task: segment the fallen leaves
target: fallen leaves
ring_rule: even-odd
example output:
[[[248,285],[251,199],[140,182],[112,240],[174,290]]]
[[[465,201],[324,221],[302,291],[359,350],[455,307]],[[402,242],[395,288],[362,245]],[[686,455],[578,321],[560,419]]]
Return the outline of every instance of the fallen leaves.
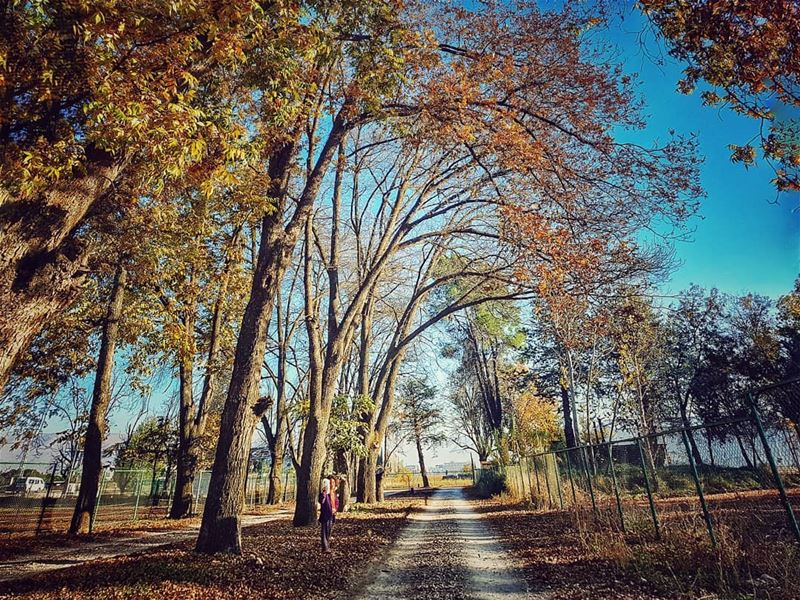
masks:
[[[358,576],[384,547],[396,538],[409,512],[420,500],[396,500],[374,507],[362,507],[338,517],[333,531],[331,555],[320,553],[318,528],[293,528],[288,517],[243,530],[243,554],[239,556],[219,555],[210,556],[194,553],[192,542],[185,542],[134,555],[94,561],[80,566],[8,583],[1,597],[17,597],[35,599],[66,598],[122,598],[157,597],[161,600],[172,598],[223,598],[227,599],[266,598],[347,598],[358,583]]]

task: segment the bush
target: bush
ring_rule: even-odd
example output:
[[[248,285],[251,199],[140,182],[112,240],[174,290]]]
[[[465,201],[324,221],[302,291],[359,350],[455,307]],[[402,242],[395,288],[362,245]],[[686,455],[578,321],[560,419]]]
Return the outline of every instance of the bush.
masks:
[[[481,497],[488,498],[507,491],[506,480],[506,474],[497,470],[482,470],[479,478],[475,486],[476,493]]]

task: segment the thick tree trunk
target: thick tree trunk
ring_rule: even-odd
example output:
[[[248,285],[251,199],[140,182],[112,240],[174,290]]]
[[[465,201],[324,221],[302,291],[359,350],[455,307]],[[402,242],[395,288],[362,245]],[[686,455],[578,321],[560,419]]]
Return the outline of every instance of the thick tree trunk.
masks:
[[[220,432],[196,550],[205,553],[227,552],[241,554],[240,517],[244,501],[246,474],[254,425],[260,416],[256,411],[261,368],[266,346],[268,325],[277,291],[290,260],[300,229],[287,232],[283,225],[283,211],[279,209],[263,218],[258,258],[254,271],[250,295],[241,324],[229,388],[221,419]],[[271,160],[270,171],[274,186],[270,195],[278,199],[285,197],[288,173],[294,154],[294,145],[288,144]]]
[[[69,531],[70,535],[90,533],[102,468],[102,444],[105,432],[106,417],[111,395],[111,382],[115,348],[119,332],[119,323],[122,312],[127,274],[123,266],[119,266],[116,272],[104,321],[96,374],[88,423],[85,437],[81,481],[77,500]]]
[[[287,225],[283,226],[283,205],[286,199],[289,173],[295,152],[295,143],[288,143],[270,162],[269,170],[273,185],[270,196],[279,200],[279,208],[263,218],[258,260],[254,273],[250,296],[240,328],[230,386],[223,410],[220,431],[204,514],[196,548],[200,552],[209,553],[222,552],[241,554],[240,515],[243,507],[247,467],[254,425],[260,414],[256,409],[261,368],[266,346],[268,324],[278,290],[305,222],[310,214],[333,153],[345,134],[346,128],[341,116],[336,116],[327,140],[307,181],[295,212]],[[298,504],[302,497],[298,480]],[[310,485],[304,491],[306,503]],[[317,501],[313,497],[312,511]],[[321,472],[321,464],[315,466]]]
[[[380,443],[375,446],[370,446],[359,473],[361,481],[363,478],[363,500],[358,501],[368,504],[375,504],[378,500],[377,481],[377,466],[380,449]]]
[[[366,457],[359,457],[356,476],[356,501],[359,503],[365,503],[367,494],[368,485],[367,483],[369,479],[367,475],[368,465],[367,466],[368,456]],[[373,493],[373,502],[374,500],[374,491]]]
[[[73,301],[82,279],[77,274],[85,262],[86,246],[72,235],[91,207],[103,196],[122,170],[121,164],[105,153],[87,149],[87,164],[79,176],[66,178],[54,185],[36,199],[6,202],[0,209],[0,305],[3,309],[0,313],[0,392],[4,386],[18,356],[27,349],[31,341],[42,329],[50,316],[63,309]]]
[[[425,463],[423,450],[421,441],[419,433],[415,437],[416,446],[420,468],[420,472],[422,477],[423,487],[428,488],[430,487],[429,479]]]

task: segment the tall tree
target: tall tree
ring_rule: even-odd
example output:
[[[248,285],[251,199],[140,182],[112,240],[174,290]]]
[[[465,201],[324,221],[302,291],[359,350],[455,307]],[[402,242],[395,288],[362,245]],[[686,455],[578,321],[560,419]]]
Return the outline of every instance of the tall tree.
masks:
[[[106,313],[102,326],[102,336],[97,366],[87,429],[84,441],[81,482],[75,508],[69,530],[70,534],[84,534],[90,531],[95,508],[100,477],[102,472],[102,444],[105,434],[107,410],[111,397],[111,381],[114,362],[114,355],[118,339],[127,279],[127,272],[125,266],[121,260],[116,269],[110,291]]]
[[[416,449],[424,488],[429,488],[430,484],[428,472],[425,462],[424,451],[446,442],[446,436],[441,429],[443,422],[443,413],[441,408],[435,404],[434,399],[437,392],[436,388],[418,378],[410,378],[400,385],[399,417],[402,428],[406,430]]]

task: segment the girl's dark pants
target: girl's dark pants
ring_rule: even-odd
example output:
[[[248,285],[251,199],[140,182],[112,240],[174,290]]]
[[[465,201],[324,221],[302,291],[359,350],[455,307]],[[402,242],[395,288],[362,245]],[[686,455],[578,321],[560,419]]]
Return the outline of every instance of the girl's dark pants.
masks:
[[[333,520],[331,519],[327,519],[320,521],[321,529],[321,545],[323,551],[328,551],[330,548],[330,537]]]

